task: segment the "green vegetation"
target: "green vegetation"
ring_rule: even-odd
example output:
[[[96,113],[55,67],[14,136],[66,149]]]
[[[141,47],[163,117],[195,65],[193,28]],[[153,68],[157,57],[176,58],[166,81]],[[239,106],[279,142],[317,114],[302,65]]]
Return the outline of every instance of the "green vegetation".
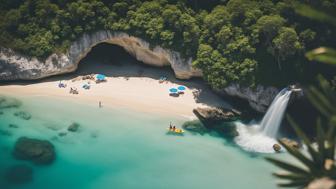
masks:
[[[204,73],[204,77],[213,88],[221,88],[233,82],[251,86],[258,84],[282,86],[294,81],[309,82],[320,71],[329,78],[333,70],[327,69],[319,65],[308,64],[303,55],[307,50],[318,45],[331,46],[336,44],[335,31],[329,24],[323,24],[297,14],[295,10],[296,0],[211,0],[207,1],[193,0],[101,0],[78,0],[74,1],[66,0],[0,0],[0,46],[11,48],[25,54],[44,59],[53,52],[64,52],[72,42],[84,33],[105,29],[116,31],[122,31],[143,38],[154,45],[159,45],[179,52],[185,57],[193,57],[195,66],[202,69]],[[336,8],[336,3],[330,0],[310,1],[303,1],[308,4],[332,13]]]
[[[310,185],[318,183],[320,188],[336,188],[336,158],[335,154],[336,150],[336,102],[335,83],[330,83],[321,76],[318,76],[319,83],[319,87],[310,87],[307,94],[309,100],[321,114],[316,123],[316,137],[313,142],[309,138],[300,128],[290,116],[287,117],[296,132],[297,136],[301,139],[307,148],[307,154],[280,141],[279,142],[288,152],[291,155],[298,160],[302,164],[298,166],[291,163],[272,158],[267,158],[267,160],[286,171],[286,173],[274,173],[275,176],[288,182],[281,183],[278,185],[284,187],[317,188]],[[336,52],[333,48],[320,47],[306,53],[307,58],[310,60],[315,60],[323,63],[336,65]],[[301,14],[323,22],[328,22],[336,26],[336,19],[327,14],[306,6],[301,6],[297,8]]]
[[[316,145],[304,133],[290,116],[289,119],[297,134],[304,143],[307,148],[308,154],[279,141],[280,144],[295,158],[301,163],[301,165],[297,165],[277,159],[267,158],[267,160],[279,167],[287,171],[286,173],[275,173],[274,176],[289,182],[280,183],[279,186],[286,187],[295,187],[304,188],[317,179],[327,178],[335,183],[336,179],[335,149],[336,137],[336,97],[335,92],[327,81],[320,76],[320,88],[311,87],[309,91],[309,99],[320,112],[322,115],[322,119],[317,120],[317,128]]]

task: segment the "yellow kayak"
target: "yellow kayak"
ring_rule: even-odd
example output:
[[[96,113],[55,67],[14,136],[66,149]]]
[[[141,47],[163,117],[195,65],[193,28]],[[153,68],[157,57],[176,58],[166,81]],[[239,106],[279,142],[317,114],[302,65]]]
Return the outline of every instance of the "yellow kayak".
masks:
[[[172,133],[178,134],[182,134],[185,132],[181,129],[179,129],[177,128],[173,130],[173,129],[168,128],[168,131]]]

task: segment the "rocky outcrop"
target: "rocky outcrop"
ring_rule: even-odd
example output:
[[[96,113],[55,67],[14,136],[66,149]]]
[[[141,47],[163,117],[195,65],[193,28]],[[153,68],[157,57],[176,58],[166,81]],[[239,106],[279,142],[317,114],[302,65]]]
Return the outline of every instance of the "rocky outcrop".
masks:
[[[275,144],[274,143],[273,148],[275,152],[280,152],[281,150],[281,146],[279,144]]]
[[[255,110],[263,113],[267,111],[267,109],[272,102],[275,97],[278,93],[279,91],[277,88],[273,87],[266,87],[259,85],[255,88],[248,87],[244,87],[238,84],[231,84],[223,89],[216,91],[220,93],[220,94],[232,96],[247,100],[250,106]]]
[[[202,135],[210,131],[198,120],[194,120],[192,121],[188,121],[184,123],[183,122],[182,128],[186,130],[191,132],[192,133],[198,133]]]
[[[80,126],[80,124],[76,123],[72,123],[68,128],[67,130],[71,132],[77,132]]]
[[[37,164],[49,164],[53,162],[55,158],[55,150],[53,144],[52,145],[49,141],[43,140],[33,139],[25,137],[21,137],[16,141],[13,153],[14,157],[18,159],[31,161]]]
[[[197,108],[193,110],[194,113],[199,119],[201,121],[206,125],[210,125],[217,124],[223,122],[228,122],[237,120],[240,115],[240,113],[239,112],[227,109],[219,108]]]
[[[282,143],[289,147],[299,149],[301,146],[297,141],[291,140],[287,138],[282,138],[280,139],[281,143]]]
[[[81,59],[87,55],[93,47],[100,43],[104,42],[118,45],[124,48],[124,49],[138,60],[150,65],[157,66],[171,66],[174,71],[177,78],[184,79],[188,79],[194,76],[201,76],[201,72],[198,70],[193,68],[191,64],[193,59],[189,58],[184,58],[177,52],[163,48],[159,46],[152,48],[149,43],[139,38],[121,32],[100,31],[90,34],[85,34],[77,40],[73,42],[66,53],[55,53],[51,55],[44,61],[21,55],[9,49],[1,48],[0,51],[0,80],[30,80],[42,78],[54,75],[72,72],[76,70]]]

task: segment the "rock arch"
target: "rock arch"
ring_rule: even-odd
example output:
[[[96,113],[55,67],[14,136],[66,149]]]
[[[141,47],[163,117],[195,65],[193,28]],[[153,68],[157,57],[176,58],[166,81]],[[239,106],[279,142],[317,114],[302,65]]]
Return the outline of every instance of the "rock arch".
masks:
[[[72,43],[67,53],[61,54],[51,54],[44,62],[34,58],[23,56],[9,49],[0,48],[0,80],[15,80],[19,79],[26,80],[38,79],[54,75],[72,72],[76,70],[81,59],[83,59],[91,50],[95,46],[101,43],[111,43],[123,47],[124,49],[138,60],[147,64],[155,66],[171,66],[177,78],[182,79],[189,79],[189,78],[202,75],[200,70],[192,68],[192,58],[182,58],[179,53],[171,50],[165,49],[159,46],[151,48],[149,43],[141,39],[122,32],[102,31],[98,31],[93,33],[84,35]]]

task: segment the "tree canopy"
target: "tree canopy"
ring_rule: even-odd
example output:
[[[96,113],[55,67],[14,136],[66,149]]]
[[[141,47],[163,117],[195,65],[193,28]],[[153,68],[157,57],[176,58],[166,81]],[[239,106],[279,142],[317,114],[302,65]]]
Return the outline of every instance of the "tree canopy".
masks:
[[[213,88],[221,88],[233,82],[251,86],[261,83],[281,86],[294,81],[307,82],[319,71],[332,76],[332,71],[324,70],[323,66],[315,66],[312,70],[312,63],[308,64],[303,54],[308,50],[318,45],[335,46],[336,41],[334,29],[327,24],[314,21],[295,13],[296,0],[214,0],[208,1],[192,0],[73,0],[0,0],[0,12],[2,16],[0,20],[0,46],[10,48],[25,54],[43,59],[54,52],[64,52],[74,40],[84,34],[103,29],[114,31],[122,31],[149,41],[153,45],[157,45],[180,52],[185,57],[193,57],[194,65],[203,71],[205,78]],[[334,13],[336,6],[334,1],[326,0],[314,1],[302,0],[303,3],[322,9],[327,12]]]

